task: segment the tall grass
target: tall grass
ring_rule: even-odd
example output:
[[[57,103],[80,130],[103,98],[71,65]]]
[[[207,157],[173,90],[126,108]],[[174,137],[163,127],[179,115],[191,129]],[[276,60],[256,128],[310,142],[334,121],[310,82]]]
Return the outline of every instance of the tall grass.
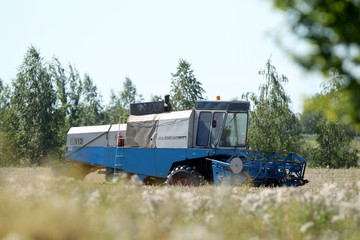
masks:
[[[295,188],[255,188],[248,186],[235,187],[231,186],[206,186],[195,188],[158,186],[154,187],[144,186],[133,179],[129,181],[124,179],[116,183],[105,183],[101,175],[93,174],[86,177],[83,182],[67,178],[54,178],[50,170],[46,168],[2,168],[0,172],[0,239],[12,240],[19,239],[187,239],[360,239],[360,170],[354,169],[341,170],[319,169],[309,169],[306,176],[311,182],[303,187]]]

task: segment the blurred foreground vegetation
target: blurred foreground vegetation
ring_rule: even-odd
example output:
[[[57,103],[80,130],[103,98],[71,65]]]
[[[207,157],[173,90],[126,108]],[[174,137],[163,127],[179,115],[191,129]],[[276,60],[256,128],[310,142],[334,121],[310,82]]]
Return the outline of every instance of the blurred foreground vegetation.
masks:
[[[360,169],[308,169],[305,177],[311,181],[306,186],[295,188],[256,188],[248,186],[233,187],[229,186],[178,187],[160,186],[144,186],[133,179],[129,181],[124,179],[114,183],[105,183],[102,175],[94,173],[87,176],[83,182],[67,178],[54,178],[49,168],[0,168],[0,239],[6,240],[17,239],[128,239],[189,239],[344,239],[360,239]]]

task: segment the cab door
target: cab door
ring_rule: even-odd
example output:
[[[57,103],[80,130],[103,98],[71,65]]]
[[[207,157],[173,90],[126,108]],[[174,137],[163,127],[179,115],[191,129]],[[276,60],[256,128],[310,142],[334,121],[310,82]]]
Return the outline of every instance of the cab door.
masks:
[[[201,147],[210,147],[214,148],[214,147],[218,146],[221,133],[226,115],[226,113],[224,112],[200,111],[198,117],[198,122],[196,130],[196,143],[195,141],[196,146]]]

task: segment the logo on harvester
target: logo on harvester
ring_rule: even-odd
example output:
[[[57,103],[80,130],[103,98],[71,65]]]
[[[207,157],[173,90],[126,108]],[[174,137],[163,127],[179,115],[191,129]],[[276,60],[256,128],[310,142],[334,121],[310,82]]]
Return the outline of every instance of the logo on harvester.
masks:
[[[187,138],[187,136],[159,136],[158,139],[159,141],[166,140],[164,141],[169,140],[183,140]]]

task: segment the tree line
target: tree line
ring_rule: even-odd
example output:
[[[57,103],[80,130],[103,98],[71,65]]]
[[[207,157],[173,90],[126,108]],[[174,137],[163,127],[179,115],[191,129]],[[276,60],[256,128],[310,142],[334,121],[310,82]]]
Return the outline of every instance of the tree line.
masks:
[[[36,48],[32,45],[27,51],[15,77],[9,85],[4,84],[0,78],[0,166],[23,165],[39,165],[50,159],[63,159],[65,149],[66,133],[70,127],[118,123],[120,116],[126,117],[130,115],[129,107],[131,103],[144,101],[143,95],[139,94],[136,87],[130,78],[126,77],[123,83],[123,89],[118,92],[111,90],[110,103],[105,105],[94,81],[88,74],[81,75],[74,65],[63,66],[57,58],[53,58],[50,62],[45,62]],[[180,59],[177,72],[171,75],[171,102],[174,110],[190,109],[196,100],[203,99],[204,90],[201,83],[196,80],[190,65],[186,60]],[[154,95],[150,101],[163,100],[162,96]]]
[[[285,93],[283,86],[288,80],[286,76],[279,74],[269,58],[263,69],[259,71],[259,75],[264,79],[264,83],[259,86],[259,94],[251,93],[246,93],[242,96],[251,102],[253,107],[252,121],[248,131],[248,138],[249,144],[254,150],[268,152],[294,152],[305,158],[312,167],[346,168],[358,166],[358,150],[352,144],[355,126],[339,120],[346,109],[340,109],[331,113],[339,115],[330,120],[327,116],[327,108],[323,107],[333,101],[339,101],[344,97],[342,92],[341,81],[342,76],[333,70],[329,79],[322,83],[323,88],[322,92],[306,100],[305,108],[302,114],[298,115],[294,114],[291,109],[291,97]],[[315,137],[315,144],[304,140],[303,134],[311,132]]]
[[[139,93],[133,81],[127,76],[123,82],[122,90],[118,92],[111,90],[110,100],[109,104],[104,104],[100,93],[92,78],[87,74],[81,75],[74,65],[69,64],[65,68],[56,57],[49,62],[45,62],[36,48],[31,46],[27,51],[16,76],[8,86],[0,78],[0,166],[29,165],[34,166],[48,163],[52,159],[63,159],[65,150],[66,133],[70,127],[117,123],[120,116],[130,116],[129,107],[131,103],[144,101],[143,95]],[[296,152],[305,157],[312,166],[346,167],[357,166],[357,151],[351,149],[351,127],[341,122],[327,120],[321,109],[308,107],[302,114],[296,115],[291,109],[291,98],[286,93],[283,86],[288,80],[285,76],[278,74],[270,59],[259,73],[265,82],[259,88],[258,94],[252,93],[244,93],[242,98],[250,101],[252,106],[251,122],[248,133],[249,144],[252,149],[262,151]],[[171,73],[170,86],[171,103],[174,110],[184,110],[193,108],[196,100],[204,99],[205,90],[195,76],[190,63],[180,58],[175,73]],[[340,98],[340,86],[336,84],[340,75],[336,73],[325,87],[323,92],[314,97],[319,104],[328,97],[332,99]],[[316,135],[316,146],[306,144],[301,134],[309,130]],[[153,95],[149,101],[162,100],[163,96]]]

